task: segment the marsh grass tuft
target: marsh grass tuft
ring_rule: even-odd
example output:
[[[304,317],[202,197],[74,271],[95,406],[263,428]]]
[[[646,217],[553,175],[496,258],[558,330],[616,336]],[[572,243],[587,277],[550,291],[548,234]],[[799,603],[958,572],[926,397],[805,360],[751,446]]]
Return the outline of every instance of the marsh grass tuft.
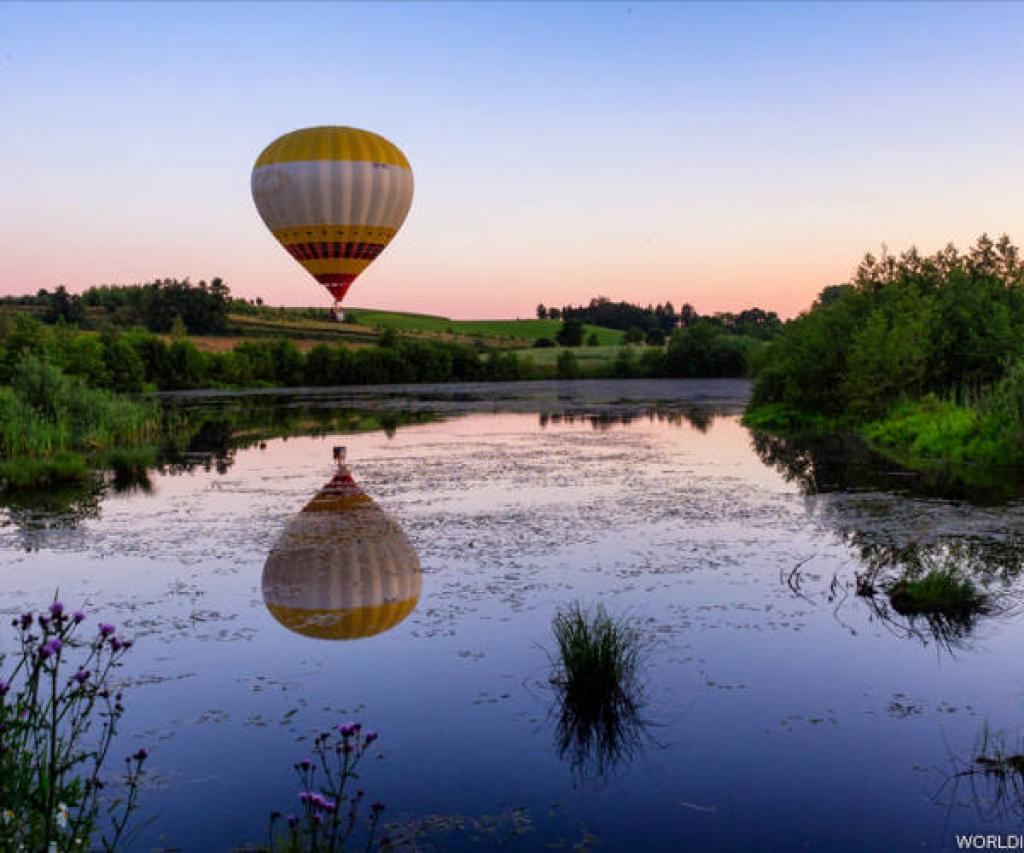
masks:
[[[633,755],[639,746],[644,726],[640,716],[641,690],[639,675],[643,653],[643,642],[639,632],[629,619],[612,617],[600,604],[591,613],[575,602],[566,608],[556,611],[552,621],[552,632],[557,645],[557,656],[552,658],[553,672],[551,681],[559,690],[557,737],[560,754],[569,756],[574,774],[602,776],[615,765]]]
[[[585,611],[577,601],[565,609],[557,611],[552,622],[552,629],[558,648],[558,673],[555,681],[575,696],[602,699],[626,688],[635,681],[639,664],[640,644],[638,633],[628,621],[611,617],[600,604],[592,614]]]
[[[977,590],[973,582],[950,564],[930,571],[920,577],[903,578],[889,588],[890,603],[897,612],[906,615],[941,614],[950,617],[967,617],[983,610],[986,602],[985,596]]]
[[[158,440],[162,417],[155,404],[139,402],[103,389],[90,388],[80,378],[65,374],[58,367],[29,355],[18,366],[10,387],[0,387],[0,484],[9,489],[40,488],[60,483],[81,482],[88,478],[90,465],[101,454],[113,454],[112,467],[119,471],[118,460],[131,456],[130,468],[137,470],[140,463],[135,449],[141,444]]]

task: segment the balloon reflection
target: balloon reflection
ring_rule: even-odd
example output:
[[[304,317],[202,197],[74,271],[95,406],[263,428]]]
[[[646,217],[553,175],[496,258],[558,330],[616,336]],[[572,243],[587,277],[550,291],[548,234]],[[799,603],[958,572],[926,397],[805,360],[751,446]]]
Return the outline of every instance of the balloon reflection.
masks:
[[[296,634],[319,639],[350,640],[381,634],[403,621],[417,605],[421,590],[421,566],[416,552],[400,526],[358,486],[338,453],[337,473],[287,525],[267,558],[262,577],[262,592],[265,605],[277,621]]]

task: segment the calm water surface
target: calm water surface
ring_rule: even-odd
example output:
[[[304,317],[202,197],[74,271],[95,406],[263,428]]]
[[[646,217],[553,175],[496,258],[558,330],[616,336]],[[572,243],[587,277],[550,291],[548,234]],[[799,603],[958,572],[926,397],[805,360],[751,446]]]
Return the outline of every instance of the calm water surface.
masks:
[[[1023,622],[1016,608],[1023,507],[943,499],[875,461],[757,439],[738,422],[748,387],[739,381],[641,383],[543,383],[299,394],[270,401],[438,413],[440,419],[385,432],[272,439],[234,452],[227,465],[151,476],[152,490],[107,495],[80,517],[10,509],[0,535],[0,607],[8,614],[60,597],[110,619],[138,641],[123,672],[129,686],[122,746],[150,748],[152,777],[143,797],[137,849],[224,850],[261,839],[266,814],[295,807],[294,761],[307,754],[310,733],[355,718],[381,732],[380,747],[361,780],[394,821],[440,815],[478,820],[482,830],[434,836],[441,849],[566,846],[587,840],[599,849],[955,849],[955,832],[1017,831],[1024,808],[1018,777],[974,772],[981,750],[1020,753],[1024,730]],[[557,689],[549,683],[550,621],[555,609],[576,600],[635,617],[647,642],[639,719],[626,722],[623,741],[605,758],[559,745]],[[373,551],[350,586],[322,566],[303,581],[304,557],[280,553],[310,513],[299,514],[333,476],[332,446],[348,447],[348,471],[361,492]],[[939,565],[952,559],[992,593],[990,610],[953,625],[910,619],[895,612],[883,594],[857,596],[858,574],[880,587],[911,565]]]

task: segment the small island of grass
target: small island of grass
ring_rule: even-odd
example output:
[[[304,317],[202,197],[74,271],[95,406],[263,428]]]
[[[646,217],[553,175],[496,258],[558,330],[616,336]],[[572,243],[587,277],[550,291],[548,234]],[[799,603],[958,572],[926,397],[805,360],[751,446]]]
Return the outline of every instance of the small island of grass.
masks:
[[[945,567],[932,570],[920,577],[904,578],[892,585],[888,592],[890,603],[897,612],[907,616],[922,615],[943,615],[949,617],[966,617],[976,613],[985,607],[986,598],[975,586],[973,582],[951,567]]]

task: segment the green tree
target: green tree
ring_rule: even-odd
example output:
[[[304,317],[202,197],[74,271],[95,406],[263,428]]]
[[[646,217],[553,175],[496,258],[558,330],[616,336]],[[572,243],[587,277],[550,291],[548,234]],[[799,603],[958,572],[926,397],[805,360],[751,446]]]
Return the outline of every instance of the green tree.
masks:
[[[615,376],[624,378],[634,376],[637,370],[636,356],[633,347],[627,345],[619,346],[612,369]]]
[[[565,319],[556,337],[557,342],[562,346],[569,347],[576,347],[581,345],[583,340],[583,325],[581,321],[573,319]]]
[[[142,390],[146,372],[144,362],[135,349],[128,343],[120,339],[116,339],[105,346],[105,360],[107,372],[109,379],[109,387],[118,392],[127,393],[134,393]]]

